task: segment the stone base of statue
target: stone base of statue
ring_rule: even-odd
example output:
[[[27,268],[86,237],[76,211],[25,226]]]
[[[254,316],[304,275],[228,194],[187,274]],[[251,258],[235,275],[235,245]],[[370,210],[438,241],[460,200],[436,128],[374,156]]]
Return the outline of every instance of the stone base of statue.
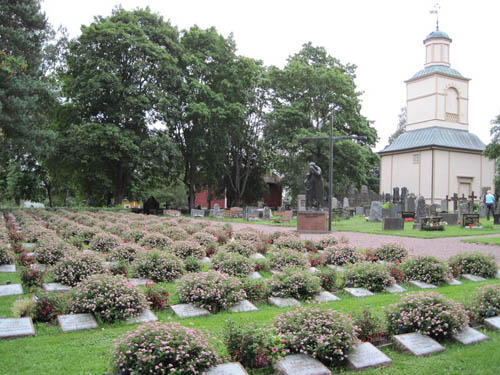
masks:
[[[328,227],[328,212],[322,211],[299,211],[297,214],[297,230],[301,233],[327,233]]]

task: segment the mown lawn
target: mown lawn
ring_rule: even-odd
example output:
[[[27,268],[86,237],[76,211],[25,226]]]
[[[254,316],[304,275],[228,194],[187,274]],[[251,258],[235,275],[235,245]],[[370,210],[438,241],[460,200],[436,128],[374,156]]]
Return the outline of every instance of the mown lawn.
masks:
[[[112,324],[100,324],[97,330],[63,333],[57,325],[35,324],[36,337],[0,341],[0,375],[47,374],[61,375],[84,374],[102,374],[110,369],[110,362],[113,343],[126,332],[134,329],[138,325]],[[445,342],[446,349],[443,353],[426,358],[417,358],[395,351],[391,345],[381,348],[394,362],[389,368],[366,371],[363,374],[496,374],[500,374],[500,357],[497,352],[500,342],[500,333],[486,332],[492,338],[487,342],[468,347],[450,342]],[[242,323],[250,321],[262,324],[270,324],[277,315],[287,311],[262,303],[257,305],[259,311],[244,313],[220,313],[212,316],[189,319],[178,319],[170,312],[158,312],[157,316],[162,321],[178,321],[183,325],[200,329],[220,339],[226,319],[231,319]],[[401,296],[383,293],[357,300],[339,291],[335,294],[342,300],[326,304],[316,305],[324,309],[334,309],[347,313],[355,314],[367,309],[379,315],[383,315],[383,307],[398,301]],[[435,291],[460,302],[465,302],[476,288],[485,284],[464,281],[462,286],[443,286]],[[0,317],[13,317],[10,309],[17,296],[0,297]],[[17,274],[0,274],[0,283],[4,284],[6,280],[16,283],[20,281]],[[175,284],[169,282],[168,286],[171,293],[170,303],[176,303],[178,299],[175,289]],[[214,340],[221,356],[226,356],[225,348],[220,341]],[[334,372],[355,373],[339,367]],[[260,370],[249,373],[256,375],[270,373]],[[486,283],[498,284],[500,280],[494,278]],[[409,287],[408,291],[417,291],[415,287]],[[29,296],[29,291],[25,290],[25,296]]]
[[[486,238],[473,238],[461,240],[464,242],[474,243],[483,244],[495,245],[500,246],[500,237],[490,237]]]

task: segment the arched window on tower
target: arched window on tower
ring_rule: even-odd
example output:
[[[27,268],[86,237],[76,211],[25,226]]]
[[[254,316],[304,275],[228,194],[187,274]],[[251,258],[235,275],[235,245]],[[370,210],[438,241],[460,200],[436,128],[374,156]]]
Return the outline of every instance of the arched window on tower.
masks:
[[[446,121],[453,122],[459,122],[459,96],[458,92],[455,88],[451,87],[446,90]]]

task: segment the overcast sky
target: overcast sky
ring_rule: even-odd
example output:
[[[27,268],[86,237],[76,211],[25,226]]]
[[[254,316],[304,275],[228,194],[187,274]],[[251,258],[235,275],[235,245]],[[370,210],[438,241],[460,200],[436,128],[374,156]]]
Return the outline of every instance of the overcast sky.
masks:
[[[385,148],[388,138],[396,128],[400,108],[406,105],[406,86],[404,82],[425,66],[423,39],[435,29],[436,17],[429,12],[437,1],[421,0],[393,0],[389,1],[359,0],[255,0],[251,1],[225,0],[88,0],[81,1],[42,0],[42,8],[55,29],[60,25],[66,27],[71,37],[80,35],[80,26],[90,24],[96,15],[109,16],[113,8],[120,4],[127,10],[148,6],[181,30],[197,25],[203,28],[214,27],[224,36],[233,33],[239,54],[262,60],[265,65],[284,66],[288,57],[298,52],[303,44],[310,41],[313,45],[325,47],[329,54],[343,62],[357,65],[357,87],[362,93],[362,113],[375,124],[379,138],[376,150]],[[439,18],[440,28],[452,38],[450,57],[451,66],[470,79],[469,112],[469,130],[477,135],[487,144],[490,140],[490,121],[500,113],[499,35],[500,0],[442,0]]]

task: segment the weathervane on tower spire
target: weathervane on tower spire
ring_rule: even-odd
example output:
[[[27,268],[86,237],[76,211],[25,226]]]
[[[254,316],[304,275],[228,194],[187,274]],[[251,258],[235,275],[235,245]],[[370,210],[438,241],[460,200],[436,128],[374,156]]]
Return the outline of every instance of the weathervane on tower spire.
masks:
[[[438,12],[440,8],[440,4],[435,2],[434,9],[430,11],[430,14],[436,14],[436,31],[439,31],[439,16]]]

